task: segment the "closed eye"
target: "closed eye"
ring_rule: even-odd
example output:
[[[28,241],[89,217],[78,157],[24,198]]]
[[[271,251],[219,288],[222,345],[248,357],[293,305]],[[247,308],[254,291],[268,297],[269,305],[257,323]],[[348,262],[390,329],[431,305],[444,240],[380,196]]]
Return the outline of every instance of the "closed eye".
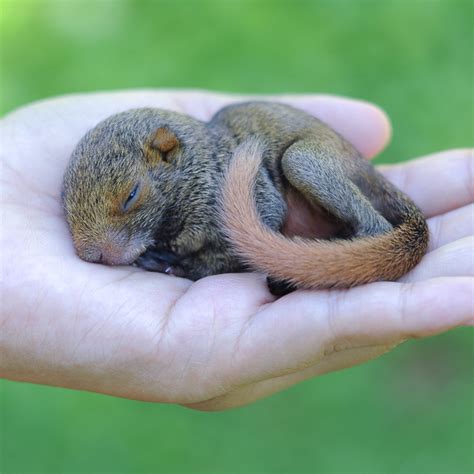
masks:
[[[137,201],[140,194],[141,188],[140,183],[137,183],[132,190],[129,195],[123,203],[122,208],[124,212],[128,212],[133,206]]]

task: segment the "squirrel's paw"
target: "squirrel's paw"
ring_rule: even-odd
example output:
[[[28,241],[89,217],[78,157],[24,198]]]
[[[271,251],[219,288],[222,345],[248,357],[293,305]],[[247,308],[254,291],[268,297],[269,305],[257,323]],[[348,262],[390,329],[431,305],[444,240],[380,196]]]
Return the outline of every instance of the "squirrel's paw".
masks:
[[[184,277],[186,276],[184,271],[177,263],[179,260],[177,256],[171,252],[151,249],[149,249],[134,262],[135,265],[148,271],[163,273],[171,276]]]

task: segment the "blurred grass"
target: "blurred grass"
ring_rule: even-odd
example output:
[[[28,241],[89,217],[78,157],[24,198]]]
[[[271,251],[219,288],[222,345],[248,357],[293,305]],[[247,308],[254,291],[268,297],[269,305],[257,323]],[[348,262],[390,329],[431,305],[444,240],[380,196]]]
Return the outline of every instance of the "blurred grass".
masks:
[[[385,161],[396,161],[446,148],[472,145],[473,117],[473,2],[457,0],[371,1],[50,1],[0,0],[0,114],[43,97],[75,92],[138,87],[194,87],[240,92],[320,92],[353,96],[378,103],[388,111],[394,126],[393,142],[381,157]],[[472,331],[458,330],[434,339],[406,344],[394,352],[364,366],[313,380],[244,409],[218,414],[195,413],[179,407],[147,404],[78,392],[6,382],[0,383],[0,469],[1,473],[28,472],[149,472],[264,473],[268,472],[375,473],[466,473],[474,471],[472,450],[473,350]]]

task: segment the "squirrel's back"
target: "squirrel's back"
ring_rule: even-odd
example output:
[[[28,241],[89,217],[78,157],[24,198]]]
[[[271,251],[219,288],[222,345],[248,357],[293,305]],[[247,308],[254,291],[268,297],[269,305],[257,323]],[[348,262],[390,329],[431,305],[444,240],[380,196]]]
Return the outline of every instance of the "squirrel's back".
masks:
[[[281,104],[250,103],[228,107],[217,114],[216,119],[237,131],[242,140],[231,162],[222,193],[223,213],[222,221],[229,239],[239,256],[250,266],[260,270],[277,280],[289,282],[298,287],[314,288],[331,287],[347,287],[378,280],[396,280],[418,263],[426,251],[428,243],[428,228],[422,213],[409,198],[399,191],[372,167],[352,145],[323,123],[303,112]],[[362,237],[334,240],[313,240],[298,238],[289,238],[263,225],[255,204],[255,189],[260,168],[266,165],[268,154],[280,161],[293,145],[301,145],[298,149],[300,160],[287,160],[284,165],[294,167],[290,170],[300,181],[290,183],[309,195],[320,195],[331,206],[354,210],[359,216],[374,215],[386,224],[384,229]],[[322,172],[321,178],[310,179],[306,177]],[[347,190],[354,190],[354,195],[341,191],[347,186]],[[291,185],[283,178],[286,187]],[[281,166],[276,166],[283,175]]]

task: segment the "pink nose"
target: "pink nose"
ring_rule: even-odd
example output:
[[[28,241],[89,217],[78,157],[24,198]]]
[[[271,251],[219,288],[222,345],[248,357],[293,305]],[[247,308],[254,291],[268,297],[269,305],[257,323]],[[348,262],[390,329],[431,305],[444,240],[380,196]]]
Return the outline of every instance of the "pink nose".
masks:
[[[77,251],[78,255],[84,260],[94,263],[102,263],[108,265],[120,265],[129,263],[126,258],[126,254],[125,249],[115,242],[108,241],[104,243],[78,248]]]
[[[101,259],[100,263],[103,263],[107,265],[118,265],[126,263],[125,258],[125,249],[119,245],[115,242],[111,241],[107,241],[98,247],[100,254]]]

